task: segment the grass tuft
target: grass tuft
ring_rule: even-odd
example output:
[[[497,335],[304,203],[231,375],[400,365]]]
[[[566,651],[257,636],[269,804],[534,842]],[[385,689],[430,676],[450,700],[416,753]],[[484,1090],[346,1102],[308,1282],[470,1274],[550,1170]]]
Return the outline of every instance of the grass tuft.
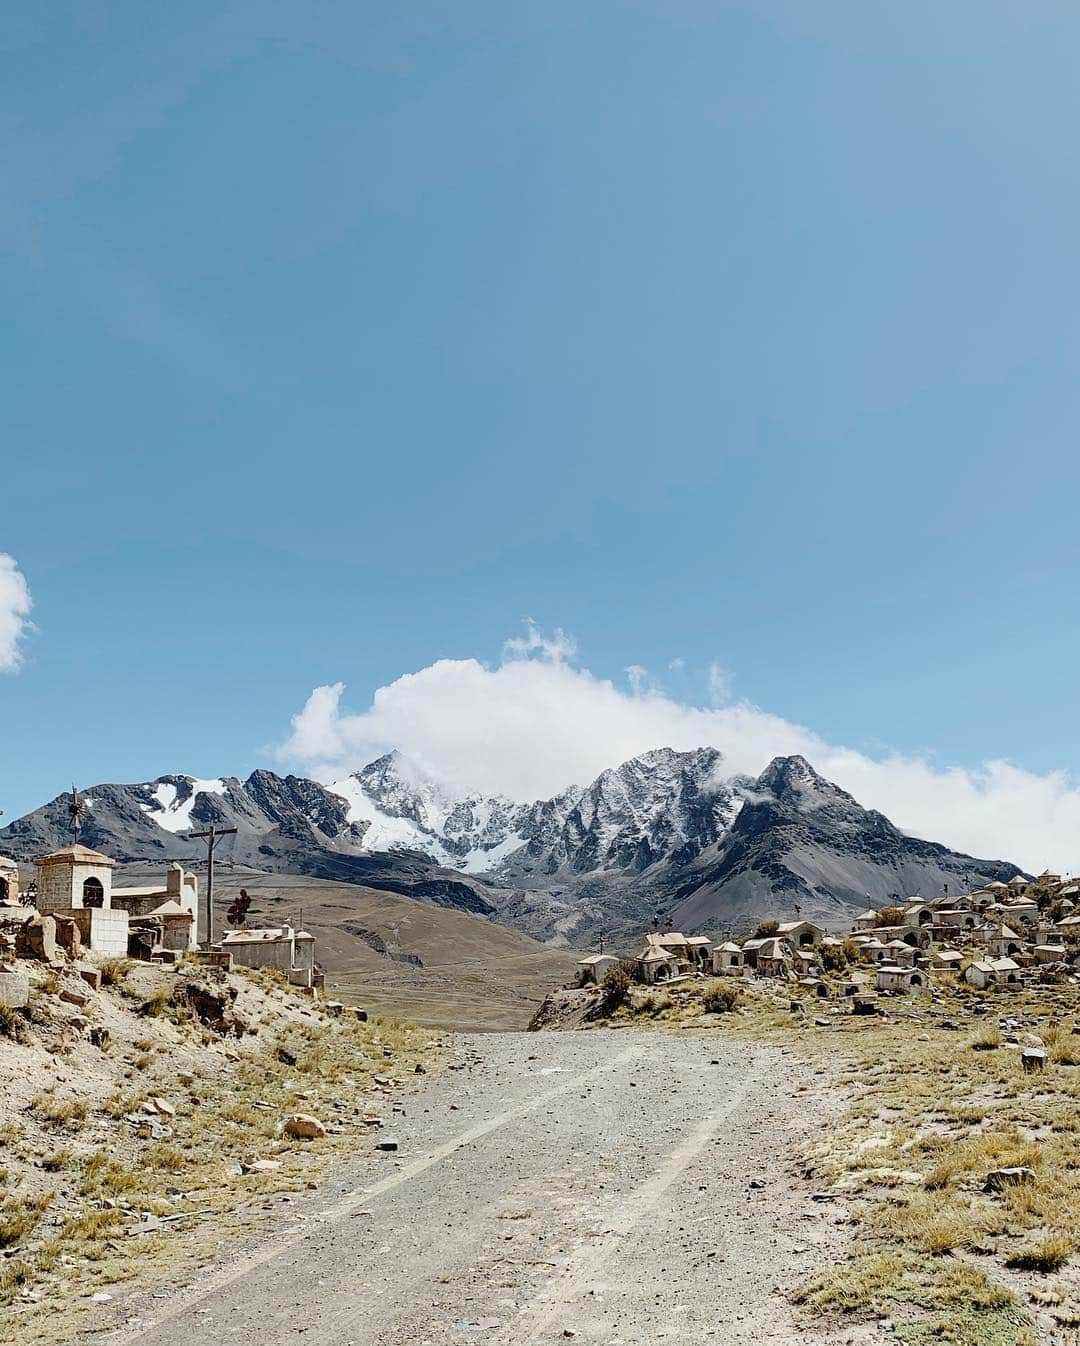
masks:
[[[1019,1251],[1008,1258],[1007,1265],[1015,1269],[1046,1274],[1059,1270],[1067,1263],[1075,1250],[1074,1241],[1066,1235],[1056,1234],[1048,1236],[1036,1245]]]

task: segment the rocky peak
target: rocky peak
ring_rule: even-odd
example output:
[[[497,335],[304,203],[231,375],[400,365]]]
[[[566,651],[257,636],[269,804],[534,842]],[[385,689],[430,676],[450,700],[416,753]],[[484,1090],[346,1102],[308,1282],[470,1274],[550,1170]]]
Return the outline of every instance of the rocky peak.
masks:
[[[410,820],[426,831],[437,831],[458,801],[455,792],[429,774],[416,761],[395,750],[377,759],[352,775],[363,791],[382,813],[390,817]]]
[[[856,801],[839,787],[819,774],[803,756],[795,755],[774,758],[757,779],[755,785],[757,790],[771,794],[781,801],[803,807],[818,807],[828,804],[845,804],[856,805]]]

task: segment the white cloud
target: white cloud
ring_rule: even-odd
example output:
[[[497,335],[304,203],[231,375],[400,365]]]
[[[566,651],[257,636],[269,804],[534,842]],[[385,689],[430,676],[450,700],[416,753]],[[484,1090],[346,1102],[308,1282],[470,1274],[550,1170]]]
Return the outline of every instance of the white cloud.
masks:
[[[717,662],[713,662],[710,666],[708,673],[708,686],[711,704],[715,707],[720,707],[731,700],[734,682],[734,674],[729,670]]]
[[[572,659],[577,651],[576,642],[564,632],[562,628],[556,627],[551,637],[546,637],[531,618],[525,620],[526,634],[521,637],[511,637],[506,640],[503,647],[504,659],[519,658],[526,658],[537,655],[552,662],[559,663]]]
[[[314,689],[279,754],[324,780],[345,773],[395,746],[431,772],[459,786],[528,799],[548,797],[571,783],[586,784],[604,769],[651,748],[667,746],[682,750],[708,745],[722,750],[729,773],[758,774],[773,756],[798,753],[867,806],[879,809],[905,830],[984,858],[1009,858],[1029,869],[1080,870],[1080,789],[1063,771],[1041,776],[1007,762],[991,760],[976,770],[942,769],[923,759],[893,755],[877,758],[827,742],[812,731],[744,701],[730,702],[730,676],[717,665],[708,674],[709,707],[673,700],[638,664],[629,667],[627,687],[598,677],[573,662],[575,643],[561,631],[547,638],[530,622],[525,636],[506,643],[502,663],[491,668],[474,659],[440,660],[376,690],[369,708],[354,713],[342,708],[343,683]]]
[[[9,555],[0,552],[0,671],[7,672],[15,671],[21,661],[20,644],[32,628],[29,619],[32,602],[28,585],[15,560]]]

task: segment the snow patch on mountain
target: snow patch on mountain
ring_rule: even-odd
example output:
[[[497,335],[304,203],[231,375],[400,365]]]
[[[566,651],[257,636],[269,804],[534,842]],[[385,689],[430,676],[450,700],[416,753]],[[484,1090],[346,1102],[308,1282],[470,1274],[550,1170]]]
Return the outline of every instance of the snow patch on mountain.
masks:
[[[139,806],[158,825],[167,831],[177,833],[190,829],[192,811],[200,794],[224,795],[226,791],[226,781],[217,778],[205,779],[184,776],[156,782],[144,788],[150,790],[154,803]],[[182,782],[182,787],[177,785],[177,781]]]

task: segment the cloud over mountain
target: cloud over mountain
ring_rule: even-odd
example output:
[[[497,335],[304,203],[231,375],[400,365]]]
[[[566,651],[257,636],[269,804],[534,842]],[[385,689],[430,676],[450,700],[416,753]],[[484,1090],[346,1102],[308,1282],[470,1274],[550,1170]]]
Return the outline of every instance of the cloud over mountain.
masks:
[[[30,630],[29,614],[32,606],[30,591],[26,581],[13,557],[0,552],[0,671],[6,672],[15,671],[21,660],[21,643]]]
[[[1050,864],[1067,872],[1080,867],[1080,790],[1064,771],[1039,775],[1005,761],[989,760],[976,769],[942,768],[923,758],[892,754],[879,758],[823,740],[820,736],[744,700],[726,700],[728,677],[710,677],[710,705],[697,706],[676,700],[633,665],[625,687],[596,676],[577,662],[574,642],[561,631],[548,638],[530,623],[525,637],[508,642],[500,662],[492,668],[475,659],[443,659],[376,690],[368,709],[352,711],[343,706],[344,682],[316,688],[292,722],[292,731],[278,754],[321,779],[332,779],[396,747],[435,775],[462,787],[528,800],[551,796],[570,783],[587,783],[607,767],[662,745],[682,751],[709,745],[723,752],[725,774],[757,775],[773,757],[799,754],[869,807],[879,809],[912,834],[936,837],[971,854],[1008,854],[1031,870]]]

